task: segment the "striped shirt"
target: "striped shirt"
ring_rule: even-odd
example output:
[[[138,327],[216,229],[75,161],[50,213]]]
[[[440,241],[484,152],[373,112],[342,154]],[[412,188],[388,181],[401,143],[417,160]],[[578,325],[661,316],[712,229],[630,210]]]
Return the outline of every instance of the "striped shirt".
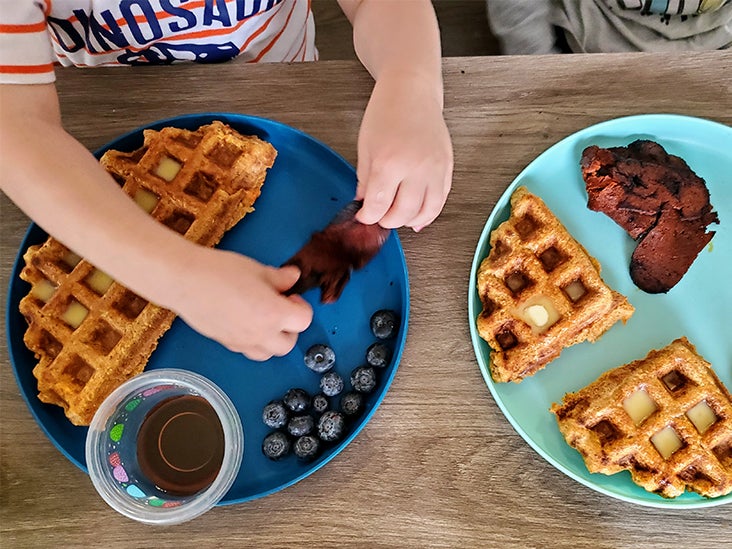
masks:
[[[55,81],[54,65],[71,66],[97,66],[167,64],[178,61],[217,62],[239,56],[248,62],[281,62],[312,61],[318,58],[314,42],[314,21],[309,0],[119,0],[114,2],[107,0],[0,0],[0,83],[46,83]]]

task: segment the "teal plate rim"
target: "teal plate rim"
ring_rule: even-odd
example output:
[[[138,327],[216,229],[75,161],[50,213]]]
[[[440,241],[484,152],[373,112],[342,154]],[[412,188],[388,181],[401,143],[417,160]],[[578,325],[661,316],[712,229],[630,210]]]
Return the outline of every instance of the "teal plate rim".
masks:
[[[646,355],[650,349],[663,347],[678,337],[687,335],[727,387],[732,387],[732,341],[724,333],[728,312],[732,306],[732,290],[709,281],[732,279],[732,262],[727,261],[722,251],[732,249],[732,179],[732,128],[711,120],[676,114],[642,114],[606,120],[569,135],[540,154],[509,185],[492,210],[479,239],[471,267],[468,292],[468,318],[472,343],[483,378],[500,410],[519,435],[547,462],[582,485],[613,498],[647,507],[681,509],[709,507],[732,503],[732,494],[709,499],[689,491],[670,500],[636,486],[627,470],[610,476],[589,473],[579,453],[565,442],[549,409],[552,402],[560,402],[565,393],[578,390],[596,379],[602,372]],[[490,374],[489,345],[478,335],[475,321],[482,308],[476,287],[477,271],[481,261],[488,253],[490,232],[509,216],[511,194],[521,184],[544,200],[572,234],[601,263],[603,279],[614,289],[626,295],[637,310],[627,324],[617,323],[595,343],[581,343],[570,348],[543,370],[519,383],[495,383]],[[579,164],[581,151],[592,143],[604,147],[626,145],[636,139],[652,139],[666,148],[667,152],[680,156],[706,181],[720,223],[709,228],[717,231],[709,246],[702,251],[679,284],[666,294],[647,295],[634,286],[628,274],[629,259],[635,244],[625,232],[605,215],[589,210]]]

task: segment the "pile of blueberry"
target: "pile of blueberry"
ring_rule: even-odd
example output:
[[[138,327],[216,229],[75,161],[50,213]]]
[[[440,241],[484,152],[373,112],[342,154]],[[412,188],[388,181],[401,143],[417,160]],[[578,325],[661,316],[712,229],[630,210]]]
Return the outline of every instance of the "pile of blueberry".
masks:
[[[351,422],[359,417],[365,406],[365,396],[373,392],[378,384],[377,371],[390,365],[393,351],[386,341],[394,338],[398,332],[399,321],[395,311],[383,309],[373,314],[370,321],[371,330],[377,341],[370,345],[365,354],[366,363],[353,369],[349,375],[350,390],[346,391],[346,381],[334,369],[336,357],[332,348],[324,344],[312,345],[305,354],[304,363],[309,369],[320,375],[319,392],[313,395],[303,388],[290,388],[280,400],[272,400],[263,408],[262,419],[265,425],[272,429],[263,441],[262,448],[264,455],[273,460],[279,460],[292,453],[301,460],[310,461],[317,457],[324,445],[340,441],[346,433]]]

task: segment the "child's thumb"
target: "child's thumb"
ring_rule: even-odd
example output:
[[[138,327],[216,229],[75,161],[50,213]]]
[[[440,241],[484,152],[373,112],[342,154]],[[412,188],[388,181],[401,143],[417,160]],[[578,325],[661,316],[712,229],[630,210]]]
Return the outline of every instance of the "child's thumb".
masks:
[[[296,283],[300,276],[301,272],[297,266],[293,265],[287,265],[278,269],[274,269],[272,273],[272,283],[276,290],[280,292],[284,292],[290,289]]]

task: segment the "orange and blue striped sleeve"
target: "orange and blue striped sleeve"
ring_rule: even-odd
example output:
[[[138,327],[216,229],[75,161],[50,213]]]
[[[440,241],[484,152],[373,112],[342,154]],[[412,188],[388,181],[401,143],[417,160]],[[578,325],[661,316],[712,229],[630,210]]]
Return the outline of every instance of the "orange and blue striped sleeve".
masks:
[[[0,0],[0,84],[36,84],[53,82],[55,78],[53,63],[55,59],[46,23],[46,16],[50,9],[51,0]]]

